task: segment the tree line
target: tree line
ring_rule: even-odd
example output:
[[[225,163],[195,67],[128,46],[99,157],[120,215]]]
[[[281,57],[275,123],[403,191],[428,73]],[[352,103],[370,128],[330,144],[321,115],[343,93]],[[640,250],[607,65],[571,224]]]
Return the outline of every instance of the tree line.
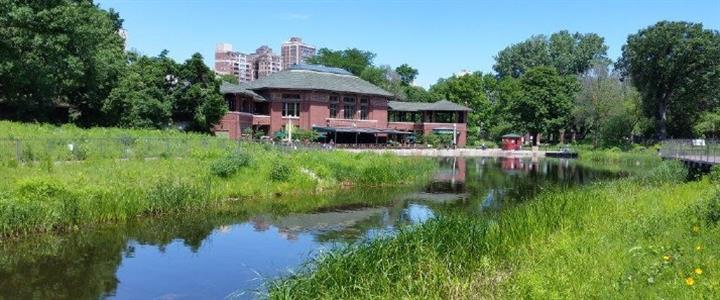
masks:
[[[536,35],[501,50],[495,58],[494,73],[477,72],[440,79],[427,90],[411,84],[419,71],[406,64],[394,68],[373,65],[374,53],[357,49],[337,50],[321,49],[311,62],[344,68],[361,77],[394,93],[398,99],[424,102],[445,99],[473,108],[468,121],[469,140],[496,139],[507,133],[529,133],[536,138],[540,134],[557,142],[567,135],[592,141],[595,145],[616,146],[632,143],[636,137],[648,140],[660,140],[670,137],[689,137],[694,136],[717,137],[720,133],[720,36],[717,30],[710,30],[697,23],[662,21],[630,35],[622,49],[622,56],[614,62],[607,55],[608,47],[602,37],[594,33],[575,33],[560,31],[549,35]]]
[[[22,1],[0,0],[0,58],[0,116],[11,120],[43,122],[53,121],[56,107],[69,107],[69,120],[81,126],[106,126],[160,128],[176,126],[195,131],[208,131],[225,113],[226,105],[219,91],[219,81],[197,53],[183,63],[178,63],[167,57],[167,50],[154,57],[124,51],[124,39],[119,35],[123,22],[117,11],[101,9],[91,1],[52,0],[46,1]]]
[[[393,93],[400,100],[425,102],[445,99],[473,108],[468,119],[469,140],[496,139],[507,133],[528,133],[557,141],[568,135],[608,146],[627,144],[635,138],[659,140],[669,137],[720,136],[720,34],[697,23],[660,21],[629,36],[620,57],[614,61],[608,57],[604,38],[594,33],[575,33],[561,31],[548,35],[536,35],[505,48],[495,56],[494,72],[477,72],[440,79],[427,90],[412,84],[420,71],[407,64],[394,67],[374,64],[375,53],[354,48],[342,50],[321,49],[307,62],[342,68]],[[225,113],[226,105],[219,91],[220,81],[234,79],[217,77],[197,53],[182,63],[170,59],[166,50],[154,57],[124,50],[124,41],[118,33],[124,23],[116,11],[101,9],[90,0],[0,1],[0,84],[0,117],[14,120],[47,122],[52,120],[56,107],[70,107],[70,121],[82,126],[107,126],[161,128],[176,126],[195,131],[208,131]]]

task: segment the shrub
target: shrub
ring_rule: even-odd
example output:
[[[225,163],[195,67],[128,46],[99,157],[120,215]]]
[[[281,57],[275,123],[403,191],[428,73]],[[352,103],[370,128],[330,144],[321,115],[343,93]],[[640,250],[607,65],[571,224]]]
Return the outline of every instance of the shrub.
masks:
[[[452,145],[452,137],[454,137],[450,134],[442,134],[434,133],[427,136],[425,141],[426,143],[431,145],[434,147],[443,147]]]
[[[313,130],[295,129],[292,131],[293,139],[303,141],[315,141],[319,136],[319,134]]]
[[[292,168],[285,162],[280,160],[276,160],[273,165],[270,174],[270,179],[273,181],[287,181],[290,177],[292,173]]]
[[[716,224],[720,222],[720,193],[716,193],[716,195],[708,202],[706,211],[705,216],[706,221],[711,224]]]
[[[672,160],[674,161],[664,161],[654,168],[651,169],[646,175],[641,178],[641,180],[647,183],[653,184],[657,184],[667,182],[681,182],[687,179],[688,175],[688,170],[681,162]]]
[[[714,166],[713,166],[708,176],[711,181],[715,183],[720,183],[720,165],[716,165]]]
[[[79,215],[78,198],[67,186],[50,178],[41,177],[26,179],[19,183],[17,194],[19,201],[17,206],[28,213],[26,222],[35,222],[47,224],[54,224],[74,222]]]
[[[6,160],[4,165],[9,168],[17,168],[18,166],[18,161],[14,159],[10,159]]]
[[[71,150],[71,155],[74,160],[86,160],[88,156],[86,149],[78,144],[73,144],[73,146]]]
[[[202,191],[199,187],[193,184],[179,180],[170,178],[164,178],[154,183],[149,191],[147,197],[149,203],[148,212],[152,214],[161,213],[167,211],[177,211],[195,208],[205,202]]]
[[[36,157],[35,153],[30,145],[23,145],[21,155],[21,160],[25,162],[31,162],[35,160],[37,158]]]
[[[243,135],[244,135],[250,138],[254,137],[253,136],[253,129],[251,127],[247,127],[242,131]]]
[[[490,149],[494,148],[498,148],[498,147],[497,143],[487,140],[477,139],[473,141],[472,141],[471,145],[475,147],[480,147],[484,145],[486,148]]]
[[[247,153],[239,151],[235,151],[215,161],[211,164],[210,169],[211,174],[219,177],[226,178],[231,176],[235,174],[239,170],[250,165],[251,159]]]

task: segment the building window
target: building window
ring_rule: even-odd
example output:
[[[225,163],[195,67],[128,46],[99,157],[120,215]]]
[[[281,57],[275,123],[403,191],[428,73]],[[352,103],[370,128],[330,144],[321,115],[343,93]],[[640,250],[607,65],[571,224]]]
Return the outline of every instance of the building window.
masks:
[[[299,117],[299,103],[297,102],[283,102],[282,116],[287,117]]]
[[[330,96],[329,101],[329,107],[328,105],[329,110],[329,114],[330,118],[337,118],[338,108],[338,104],[339,100],[338,96]]]
[[[362,120],[366,120],[368,119],[369,111],[369,100],[366,98],[361,98],[360,101],[360,119]]]
[[[282,110],[282,116],[287,117],[299,117],[300,110],[299,103],[301,96],[298,94],[282,94],[282,99],[283,103]]]
[[[353,97],[344,97],[343,99],[344,111],[344,118],[347,119],[353,119],[355,115],[356,109],[356,99]]]

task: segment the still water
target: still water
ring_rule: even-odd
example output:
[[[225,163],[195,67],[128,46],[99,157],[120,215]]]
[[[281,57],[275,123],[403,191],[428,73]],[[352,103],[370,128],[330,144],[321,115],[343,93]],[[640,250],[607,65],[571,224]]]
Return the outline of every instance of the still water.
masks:
[[[570,160],[539,160],[512,158],[446,158],[438,160],[440,168],[432,181],[422,188],[396,191],[380,190],[348,191],[343,197],[387,200],[370,202],[386,204],[378,206],[337,207],[311,213],[295,214],[277,214],[267,213],[241,216],[193,215],[149,219],[122,225],[105,226],[63,235],[43,235],[10,242],[0,242],[0,299],[192,299],[257,298],[264,281],[291,273],[310,257],[328,249],[350,242],[392,232],[399,226],[420,223],[438,214],[454,211],[476,214],[499,211],[504,207],[527,200],[543,189],[553,186],[571,186],[612,177],[617,175],[583,168]]]

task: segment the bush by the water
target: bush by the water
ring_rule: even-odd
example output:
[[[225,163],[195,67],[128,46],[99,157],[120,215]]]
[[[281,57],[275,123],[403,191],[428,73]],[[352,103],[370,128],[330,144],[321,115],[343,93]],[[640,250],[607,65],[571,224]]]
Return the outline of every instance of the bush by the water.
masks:
[[[638,176],[647,183],[679,182],[686,180],[688,176],[688,170],[681,162],[674,160],[668,161],[663,161],[659,163],[656,167],[650,169],[642,175]]]
[[[720,191],[715,196],[708,201],[704,206],[704,216],[709,225],[718,225],[720,222]]]
[[[270,174],[270,178],[271,180],[280,182],[288,180],[292,174],[292,167],[285,162],[277,160],[273,163],[272,168]]]
[[[235,174],[240,169],[248,166],[251,162],[251,158],[246,152],[238,151],[232,151],[231,153],[221,158],[216,160],[211,164],[210,168],[211,174],[221,177],[226,178]]]
[[[710,174],[708,175],[710,180],[716,183],[720,183],[720,165],[714,165],[711,169]]]

